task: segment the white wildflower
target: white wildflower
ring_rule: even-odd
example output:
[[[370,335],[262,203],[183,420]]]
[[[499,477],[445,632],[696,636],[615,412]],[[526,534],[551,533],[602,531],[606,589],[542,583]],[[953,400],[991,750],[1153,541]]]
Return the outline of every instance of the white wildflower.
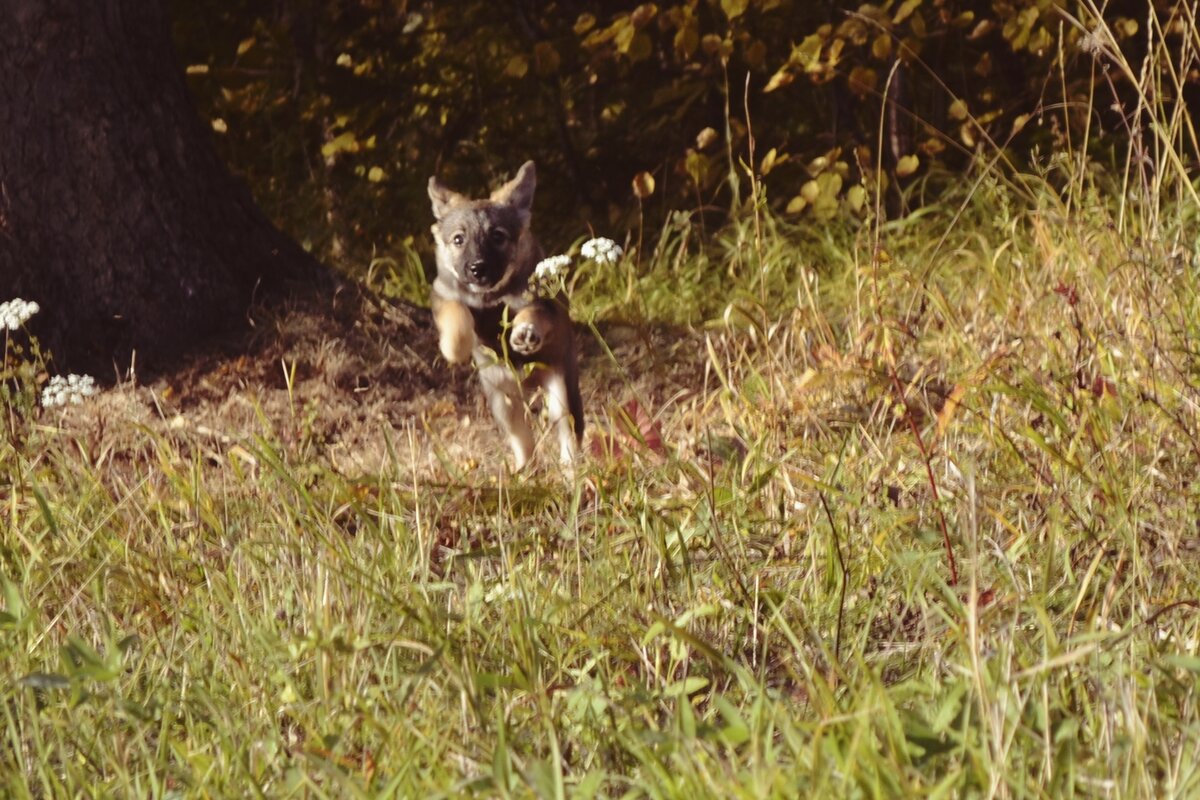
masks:
[[[1105,51],[1106,42],[1102,34],[1101,28],[1097,27],[1083,36],[1079,42],[1080,49],[1094,57],[1102,55]]]
[[[22,327],[31,317],[40,311],[40,307],[36,302],[23,300],[19,298],[0,303],[0,326],[10,331],[15,331]]]
[[[44,408],[62,407],[71,404],[80,404],[84,398],[94,395],[97,391],[94,380],[91,376],[71,374],[65,377],[60,375],[53,376],[48,384],[42,390],[41,401]]]
[[[612,240],[604,237],[598,237],[587,241],[581,246],[581,254],[584,258],[592,260],[599,264],[614,264],[623,256],[622,248]]]
[[[534,276],[537,281],[551,281],[557,279],[570,264],[571,260],[570,256],[565,254],[547,257],[539,262],[536,266],[534,272]]]

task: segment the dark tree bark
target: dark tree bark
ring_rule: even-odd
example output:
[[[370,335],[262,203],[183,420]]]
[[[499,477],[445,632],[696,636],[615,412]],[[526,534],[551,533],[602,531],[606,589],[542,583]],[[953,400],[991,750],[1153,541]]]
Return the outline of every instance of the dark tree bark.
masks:
[[[127,368],[135,351],[138,368],[165,369],[177,355],[208,338],[243,325],[251,299],[293,280],[309,283],[325,273],[298,245],[274,228],[216,156],[209,130],[194,110],[174,49],[162,0],[6,0],[0,21],[0,294],[38,301],[43,309],[30,326],[55,355],[56,366],[89,369],[102,378]]]

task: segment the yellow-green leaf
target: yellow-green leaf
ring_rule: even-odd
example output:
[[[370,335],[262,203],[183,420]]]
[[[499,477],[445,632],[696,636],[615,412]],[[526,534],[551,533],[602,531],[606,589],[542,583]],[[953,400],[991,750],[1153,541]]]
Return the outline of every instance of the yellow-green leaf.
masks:
[[[589,13],[583,13],[577,18],[573,29],[576,35],[583,35],[589,32],[595,26],[596,22],[595,16]]]
[[[527,74],[529,66],[528,58],[522,54],[518,54],[511,57],[504,70],[503,74],[507,77],[518,79],[522,78]]]
[[[974,148],[977,143],[975,137],[971,124],[968,122],[962,124],[959,128],[959,138],[962,143],[968,147]]]
[[[844,180],[841,174],[836,171],[829,171],[818,175],[816,179],[821,197],[826,198],[834,198],[840,193]]]
[[[833,219],[837,215],[839,208],[838,197],[823,195],[813,204],[812,209],[813,214],[818,220],[825,221]]]
[[[893,18],[893,24],[898,25],[910,16],[921,4],[922,0],[906,0],[900,6]]]
[[[639,29],[654,19],[658,12],[658,8],[656,4],[652,3],[645,3],[638,6],[631,14],[631,23]]]
[[[372,166],[367,174],[368,180],[373,183],[378,183],[382,181],[386,178],[386,174],[382,168],[378,166]]]
[[[852,68],[848,77],[848,86],[853,93],[860,97],[864,97],[875,89],[878,81],[878,73],[873,69],[859,65]]]
[[[646,33],[639,31],[634,37],[627,54],[631,61],[638,62],[648,59],[653,52],[653,42]]]
[[[919,158],[915,153],[901,157],[898,161],[896,167],[895,172],[898,177],[905,177],[914,173],[918,168],[920,164]]]
[[[1137,34],[1139,27],[1137,21],[1131,18],[1119,17],[1113,25],[1113,30],[1116,34],[1117,38],[1124,39],[1131,37]]]
[[[613,40],[615,46],[618,52],[625,54],[629,51],[633,43],[637,30],[631,22],[627,15],[614,22],[612,28],[615,32]]]
[[[708,159],[700,153],[694,150],[689,149],[685,159],[685,170],[698,186],[703,186],[707,177],[709,165]]]
[[[321,151],[323,157],[329,158],[343,151],[350,152],[357,152],[359,145],[353,132],[345,132],[336,137],[323,145]]]
[[[890,55],[892,51],[892,37],[887,33],[881,33],[872,41],[871,50],[873,56],[879,60],[886,60]]]
[[[774,74],[763,89],[764,92],[771,92],[791,84],[794,80],[794,76],[788,66],[785,65]]]
[[[805,37],[798,46],[794,46],[789,57],[789,63],[802,66],[807,72],[816,69],[819,64],[822,50],[825,45],[826,37],[818,32]]]
[[[689,58],[693,55],[700,43],[699,25],[694,19],[689,19],[677,31],[674,38],[674,47],[677,54],[682,58]]]
[[[760,174],[764,176],[768,175],[775,166],[777,162],[781,162],[787,159],[786,155],[781,158],[779,158],[776,148],[771,148],[764,157],[760,164]]]
[[[848,206],[856,213],[860,212],[864,206],[867,198],[867,190],[861,185],[856,185],[849,188],[846,193],[846,201]]]
[[[740,16],[746,11],[748,4],[748,0],[721,0],[721,7],[728,19],[732,20]]]

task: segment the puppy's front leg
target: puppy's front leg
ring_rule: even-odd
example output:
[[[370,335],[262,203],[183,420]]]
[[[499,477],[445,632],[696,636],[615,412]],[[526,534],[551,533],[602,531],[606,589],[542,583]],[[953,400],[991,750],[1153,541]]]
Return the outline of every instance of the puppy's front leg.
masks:
[[[570,323],[565,311],[552,300],[541,299],[534,302],[520,309],[513,318],[509,340],[512,350],[527,357],[537,356],[539,361],[546,362],[557,361],[571,340]]]
[[[439,348],[444,358],[452,364],[463,363],[470,359],[476,342],[473,316],[467,306],[457,301],[445,299],[435,292],[432,297],[431,304],[437,329],[439,333]]]

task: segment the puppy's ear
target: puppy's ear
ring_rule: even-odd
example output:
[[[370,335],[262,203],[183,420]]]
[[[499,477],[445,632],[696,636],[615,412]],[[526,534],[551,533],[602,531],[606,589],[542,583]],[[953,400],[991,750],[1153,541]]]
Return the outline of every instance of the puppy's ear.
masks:
[[[515,177],[507,183],[493,191],[490,198],[493,202],[511,205],[519,211],[524,219],[528,220],[531,213],[534,193],[536,186],[536,169],[533,161],[527,161],[522,166]]]
[[[433,213],[436,220],[440,221],[455,207],[467,202],[463,196],[447,188],[434,176],[429,179],[428,188],[428,193],[431,200]]]

